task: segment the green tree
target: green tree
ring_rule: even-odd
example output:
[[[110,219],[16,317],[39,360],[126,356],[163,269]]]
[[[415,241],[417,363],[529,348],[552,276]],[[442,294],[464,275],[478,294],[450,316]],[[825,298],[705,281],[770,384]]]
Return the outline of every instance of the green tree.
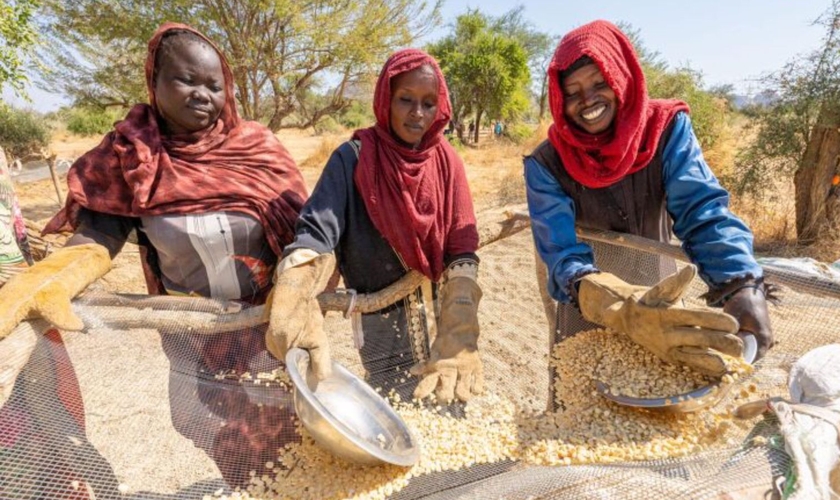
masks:
[[[143,65],[146,43],[156,27],[166,20],[184,20],[214,40],[226,54],[231,63],[237,89],[237,98],[244,117],[265,122],[273,130],[290,126],[312,126],[326,115],[340,111],[348,105],[346,90],[376,71],[392,50],[409,44],[439,23],[439,2],[430,4],[422,0],[186,0],[129,0],[121,2],[106,0],[44,0],[49,14],[45,19],[45,28],[56,43],[50,55],[55,62],[54,89],[64,92],[81,104],[102,106],[131,104],[145,99]]]
[[[527,54],[521,42],[513,37],[494,29],[493,20],[475,9],[457,17],[453,33],[428,47],[429,52],[437,58],[440,63],[452,95],[454,121],[459,122],[469,115],[475,114],[474,142],[478,142],[480,124],[485,115],[514,120],[528,108],[527,90],[530,79]]]
[[[735,174],[726,180],[737,193],[759,194],[774,183],[768,180],[793,178],[795,189],[796,224],[797,238],[801,244],[816,243],[826,229],[836,229],[840,224],[840,205],[838,187],[832,185],[833,178],[840,173],[840,1],[834,0],[829,8],[816,22],[826,28],[821,47],[809,54],[790,61],[781,69],[763,79],[767,95],[774,95],[776,100],[773,105],[754,108],[756,140],[736,158]]]
[[[628,23],[621,22],[617,25],[628,37],[633,45],[641,62],[646,81],[648,92],[651,98],[684,100],[691,108],[691,122],[698,140],[704,148],[715,148],[723,136],[728,118],[729,109],[725,100],[720,98],[715,94],[703,88],[702,74],[688,67],[678,68],[670,68],[659,53],[648,48],[642,40],[640,32]]]
[[[525,51],[529,64],[529,68],[532,85],[532,93],[538,107],[537,116],[541,121],[544,117],[547,109],[548,81],[547,69],[552,57],[559,38],[537,30],[535,26],[524,18],[524,6],[520,5],[495,19],[492,24],[492,30],[509,36],[514,39],[519,41]]]
[[[37,32],[33,17],[40,4],[40,0],[3,0],[0,4],[0,88],[8,84],[18,96],[25,96],[24,85],[28,80],[25,69],[30,59],[37,40]]]

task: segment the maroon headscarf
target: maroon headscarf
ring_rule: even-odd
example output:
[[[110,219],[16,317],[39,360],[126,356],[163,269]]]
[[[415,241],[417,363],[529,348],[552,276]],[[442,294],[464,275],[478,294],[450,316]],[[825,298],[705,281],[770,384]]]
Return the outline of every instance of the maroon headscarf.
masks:
[[[354,132],[353,138],[361,140],[360,158],[354,174],[354,180],[374,225],[410,268],[419,271],[434,281],[438,281],[444,269],[444,256],[476,252],[478,245],[478,235],[472,202],[462,161],[442,134],[451,116],[451,106],[444,77],[435,59],[421,50],[407,49],[396,52],[386,62],[379,76],[374,95],[375,126]],[[393,136],[390,125],[391,81],[395,76],[426,65],[435,71],[438,83],[438,108],[436,117],[417,148],[413,149],[403,145]]]
[[[157,30],[149,42],[145,70],[150,105],[136,104],[98,146],[77,159],[68,173],[69,192],[66,205],[46,226],[45,233],[74,229],[78,225],[77,217],[81,206],[100,213],[134,217],[152,215],[197,213],[222,210],[239,212],[253,216],[262,223],[270,247],[279,255],[285,245],[293,240],[295,222],[307,195],[304,181],[293,159],[269,129],[256,122],[241,120],[236,111],[233,74],[222,52],[202,34],[184,24],[166,23]],[[225,79],[226,102],[215,125],[196,133],[168,136],[161,134],[162,119],[156,107],[154,72],[157,51],[164,34],[172,30],[190,31],[205,40],[219,54]]]
[[[550,107],[554,122],[549,130],[549,140],[557,151],[566,170],[577,181],[590,188],[606,187],[647,166],[652,159],[663,131],[676,113],[680,111],[688,112],[687,104],[678,100],[650,100],[640,62],[629,39],[614,25],[606,21],[598,20],[571,31],[564,36],[556,50],[548,70]],[[616,94],[618,106],[612,129],[609,133],[592,135],[578,129],[568,122],[564,114],[563,94],[559,74],[583,56],[588,56],[597,64],[607,83]]]

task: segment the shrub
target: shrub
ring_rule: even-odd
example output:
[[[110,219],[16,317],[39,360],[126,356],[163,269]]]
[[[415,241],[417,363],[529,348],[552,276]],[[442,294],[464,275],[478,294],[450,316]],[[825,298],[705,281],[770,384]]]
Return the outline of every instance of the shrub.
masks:
[[[67,130],[75,134],[86,136],[95,135],[101,135],[107,133],[112,129],[115,122],[121,119],[124,115],[123,109],[106,109],[90,107],[73,107],[68,113],[66,126]]]
[[[510,125],[506,125],[503,134],[507,137],[514,143],[518,145],[524,144],[527,140],[533,136],[536,128],[535,125],[524,123],[515,123]]]
[[[336,133],[342,131],[342,126],[336,119],[331,116],[325,116],[319,120],[313,127],[316,134],[320,135],[327,133]]]
[[[682,68],[675,70],[664,70],[656,68],[648,68],[646,72],[647,85],[651,98],[677,99],[685,101],[691,109],[691,121],[697,138],[704,150],[714,148],[722,138],[728,118],[728,111],[726,101],[718,98],[709,92],[702,89],[702,79],[700,74],[688,68]]]
[[[338,115],[337,119],[340,124],[349,129],[357,129],[370,126],[375,122],[375,118],[373,114],[372,108],[370,103],[354,100],[351,104]]]
[[[44,118],[35,112],[16,109],[0,103],[0,144],[10,158],[21,158],[40,151],[49,145],[49,128]]]
[[[457,136],[454,132],[453,134],[447,136],[447,140],[458,153],[463,153],[466,148],[465,146]]]

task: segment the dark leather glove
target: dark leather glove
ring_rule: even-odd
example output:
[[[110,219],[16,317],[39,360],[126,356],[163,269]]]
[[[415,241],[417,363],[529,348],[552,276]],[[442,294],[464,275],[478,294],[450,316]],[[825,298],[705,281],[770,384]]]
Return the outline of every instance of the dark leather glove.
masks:
[[[725,287],[718,302],[723,304],[723,310],[734,317],[739,322],[739,331],[752,333],[756,338],[758,350],[756,360],[761,359],[774,344],[774,340],[769,316],[767,308],[767,294],[772,290],[761,280],[746,279],[740,280]]]

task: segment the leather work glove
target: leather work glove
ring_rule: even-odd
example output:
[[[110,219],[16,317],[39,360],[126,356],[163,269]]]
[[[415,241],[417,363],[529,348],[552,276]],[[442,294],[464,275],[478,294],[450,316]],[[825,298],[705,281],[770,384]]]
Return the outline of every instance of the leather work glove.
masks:
[[[289,349],[297,347],[309,350],[311,366],[316,377],[321,381],[332,373],[328,342],[323,327],[324,320],[317,297],[326,287],[335,269],[336,261],[334,254],[326,252],[304,263],[281,270],[279,266],[275,281],[275,285],[267,301],[269,308],[269,324],[266,334],[266,348],[279,360],[285,363],[285,356]]]
[[[70,331],[78,331],[84,329],[84,323],[72,311],[71,300],[80,293],[90,284],[108,272],[111,267],[111,259],[108,251],[104,246],[93,243],[61,248],[22,272],[12,277],[0,290],[0,340],[8,335],[21,321],[31,318],[43,318],[57,328]]]
[[[440,294],[441,306],[437,337],[433,341],[430,351],[430,358],[413,366],[409,372],[413,375],[423,377],[414,391],[414,397],[418,399],[426,398],[434,391],[439,402],[450,403],[455,398],[466,402],[474,395],[482,393],[484,388],[483,367],[478,353],[477,342],[479,335],[479,326],[477,314],[482,292],[476,280],[477,264],[473,261],[452,264],[447,272],[447,278],[441,288]]]
[[[721,376],[727,371],[721,353],[736,357],[742,356],[743,342],[737,337],[738,323],[732,316],[721,311],[705,307],[684,307],[680,300],[696,274],[696,267],[689,265],[651,287],[631,285],[609,273],[588,274],[581,279],[578,298],[580,309],[585,319],[628,335],[633,341],[649,350],[663,360],[673,364],[684,364],[708,375]]]
[[[739,331],[753,334],[756,338],[758,350],[756,360],[763,358],[774,342],[770,320],[767,307],[767,301],[777,301],[778,299],[774,294],[776,287],[765,283],[763,279],[744,278],[735,280],[719,289],[706,294],[707,304],[711,306],[723,305],[723,311],[733,316],[739,322]]]

